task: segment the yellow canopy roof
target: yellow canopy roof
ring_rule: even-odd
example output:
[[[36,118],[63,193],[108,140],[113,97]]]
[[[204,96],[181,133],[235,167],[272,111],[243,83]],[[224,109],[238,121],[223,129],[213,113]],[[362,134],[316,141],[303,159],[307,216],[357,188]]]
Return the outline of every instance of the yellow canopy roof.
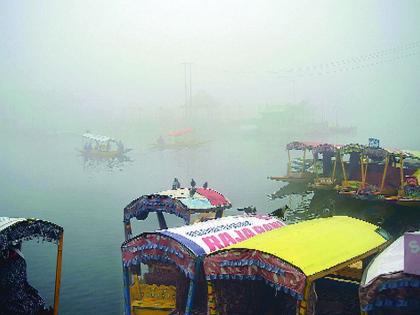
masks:
[[[379,247],[387,241],[383,236],[376,232],[377,226],[364,221],[344,216],[334,216],[334,217],[314,219],[286,226],[280,229],[270,231],[227,248],[226,250],[235,248],[256,250],[270,254],[279,258],[298,268],[307,276],[314,275],[322,271],[327,270],[337,265],[351,260]]]

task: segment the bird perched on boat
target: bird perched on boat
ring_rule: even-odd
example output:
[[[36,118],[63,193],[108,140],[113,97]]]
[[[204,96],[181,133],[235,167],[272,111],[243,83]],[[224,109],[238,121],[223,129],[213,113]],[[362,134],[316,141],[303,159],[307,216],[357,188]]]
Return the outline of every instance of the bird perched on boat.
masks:
[[[287,205],[283,208],[281,208],[277,209],[270,213],[270,216],[274,216],[280,218],[284,218],[285,214],[286,211],[290,209],[289,208]]]
[[[246,213],[247,214],[256,214],[257,210],[256,207],[252,206],[247,206],[249,207],[239,208],[236,210],[241,211],[242,211]]]
[[[208,182],[206,182],[203,184],[203,188],[206,189],[208,188]]]
[[[191,181],[191,186],[193,189],[196,185],[196,183],[193,178]]]
[[[196,192],[197,189],[194,187],[192,187],[189,191],[190,197],[193,197]]]
[[[181,187],[180,183],[177,178],[174,178],[173,185],[172,183],[172,188],[173,190],[178,189]]]

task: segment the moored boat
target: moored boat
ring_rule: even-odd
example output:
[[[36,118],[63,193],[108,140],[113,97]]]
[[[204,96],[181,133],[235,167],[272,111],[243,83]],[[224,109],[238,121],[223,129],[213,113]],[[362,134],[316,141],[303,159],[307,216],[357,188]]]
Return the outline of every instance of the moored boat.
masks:
[[[337,179],[337,175],[339,168],[337,170],[337,166],[340,161],[340,151],[341,145],[325,143],[315,146],[312,151],[314,158],[314,169],[315,177],[313,183],[309,183],[309,187],[316,190],[320,189],[324,189],[331,190],[335,187]]]
[[[273,217],[254,215],[245,215],[241,216],[230,216],[175,228],[160,230],[150,233],[143,233],[124,242],[121,247],[125,279],[125,314],[143,314],[147,315],[166,314],[207,314],[207,284],[204,278],[202,263],[204,256],[210,253],[253,237],[284,226],[283,222]],[[130,276],[130,270],[138,270]],[[132,283],[128,283],[131,277]]]
[[[338,216],[311,220],[289,225],[281,229],[271,231],[210,254],[204,260],[204,269],[206,278],[214,287],[214,295],[209,297],[209,303],[217,304],[212,314],[224,315],[229,314],[301,314],[353,314],[359,310],[357,289],[368,258],[382,249],[388,244],[388,236],[377,226],[354,218]]]
[[[359,291],[360,304],[362,315],[374,314],[389,315],[399,314],[400,315],[409,315],[420,314],[420,275],[407,272],[405,269],[404,240],[405,236],[403,235],[396,240],[373,259],[364,272]],[[414,234],[420,234],[419,230]]]
[[[267,178],[278,181],[282,181],[291,183],[294,182],[298,183],[307,184],[314,179],[313,164],[313,158],[311,157],[307,158],[307,153],[311,152],[314,148],[323,143],[313,142],[308,142],[294,141],[286,145],[286,149],[288,153],[287,176],[271,176]],[[295,151],[302,152],[302,156],[297,158],[292,158],[291,151]]]
[[[58,314],[60,290],[63,243],[63,227],[44,220],[35,219],[0,217],[0,314]],[[22,253],[22,242],[28,240],[36,239],[56,243],[58,248],[57,252],[54,297],[53,309],[47,309],[44,301],[39,295],[37,290],[28,284],[26,276],[26,263]]]
[[[194,149],[203,145],[209,141],[204,141],[197,139],[194,130],[191,128],[185,128],[168,132],[166,137],[160,136],[157,140],[151,147],[158,150],[177,150],[190,149]]]

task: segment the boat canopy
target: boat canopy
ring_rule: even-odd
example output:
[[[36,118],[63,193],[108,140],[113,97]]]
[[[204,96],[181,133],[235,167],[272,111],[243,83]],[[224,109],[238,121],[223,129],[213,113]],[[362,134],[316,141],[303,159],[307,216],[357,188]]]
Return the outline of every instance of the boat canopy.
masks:
[[[350,143],[352,144],[347,144],[343,146],[340,148],[340,152],[343,154],[349,154],[354,152],[357,153],[361,153],[365,150],[366,146],[361,144],[355,143]]]
[[[204,256],[210,253],[253,237],[262,233],[283,227],[286,224],[275,218],[268,216],[242,215],[244,216],[230,216],[185,226],[141,234],[123,243],[121,247],[124,267],[130,267],[142,263],[159,262],[175,264],[189,279],[193,279],[195,274],[197,258]]]
[[[292,142],[287,144],[286,147],[287,150],[311,150],[317,146],[322,144],[322,142],[299,141],[294,141]]]
[[[383,148],[377,147],[379,148],[369,147],[365,147],[362,152],[365,155],[370,158],[375,160],[382,159],[382,160],[386,158],[387,156],[391,154],[390,151],[387,150]]]
[[[177,130],[169,132],[168,135],[169,136],[175,137],[182,136],[186,134],[190,133],[194,130],[191,128],[185,128],[183,129]]]
[[[404,267],[404,236],[401,236],[372,260],[363,275],[359,292],[360,302],[362,311],[370,311],[376,308],[385,307],[406,307],[411,303],[409,290],[416,290],[420,294],[420,275],[414,275],[403,273]],[[388,289],[393,289],[393,296],[388,296],[384,291]],[[420,308],[420,302],[417,301],[418,305]],[[420,234],[420,230],[416,232]]]
[[[115,141],[115,140],[107,136],[97,135],[89,133],[85,133],[84,135],[83,133],[83,137],[87,138],[87,139],[99,142],[102,142]]]
[[[211,254],[205,258],[204,265],[207,280],[226,279],[238,279],[263,280],[275,289],[289,294],[299,301],[303,299],[305,287],[311,282],[326,275],[342,269],[355,262],[361,260],[379,250],[387,243],[387,238],[379,233],[380,227],[364,221],[344,216],[333,216],[335,217],[313,219],[268,232],[225,249]]]
[[[198,213],[214,212],[223,209],[230,208],[232,203],[220,193],[210,188],[199,187],[195,189],[191,188],[182,188],[164,191],[149,195],[142,196],[134,200],[124,208],[124,222],[129,223],[131,219],[135,217],[139,220],[145,220],[150,212],[163,213],[168,213],[173,214],[184,219],[185,223],[189,223],[191,214]]]
[[[314,155],[318,154],[329,153],[337,153],[342,146],[343,145],[324,143],[318,145],[313,148],[313,153]]]
[[[24,240],[29,240],[37,238],[47,241],[57,243],[64,232],[62,227],[53,223],[47,221],[36,219],[16,218],[0,217],[0,252],[18,244]]]

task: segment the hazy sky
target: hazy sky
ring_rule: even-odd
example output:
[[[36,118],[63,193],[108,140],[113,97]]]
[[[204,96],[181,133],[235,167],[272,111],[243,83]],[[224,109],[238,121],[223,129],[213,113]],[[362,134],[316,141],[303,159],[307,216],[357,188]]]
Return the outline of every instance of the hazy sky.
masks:
[[[16,91],[55,96],[95,103],[98,99],[107,100],[111,103],[150,106],[183,104],[184,98],[184,75],[182,62],[193,62],[193,91],[204,90],[225,105],[234,104],[251,105],[305,100],[330,116],[336,110],[342,117],[351,113],[350,121],[364,123],[384,114],[384,120],[402,122],[405,117],[419,116],[420,36],[420,1],[414,1],[217,1],[182,0],[162,1],[16,1],[0,1],[0,91],[4,96]]]

